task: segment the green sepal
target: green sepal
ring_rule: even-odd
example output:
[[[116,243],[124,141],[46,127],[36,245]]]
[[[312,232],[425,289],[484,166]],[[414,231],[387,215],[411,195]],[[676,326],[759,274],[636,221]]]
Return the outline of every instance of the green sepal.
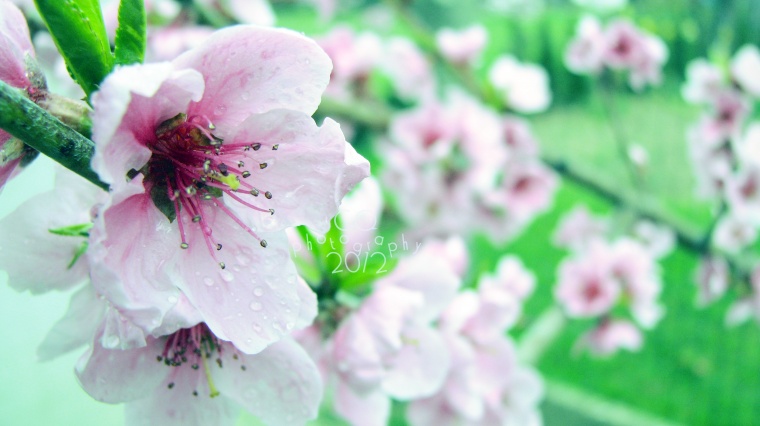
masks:
[[[87,241],[83,241],[77,249],[71,262],[67,265],[67,269],[71,269],[86,251],[88,248],[88,243]]]
[[[204,189],[215,198],[220,198],[223,196],[223,192],[221,188],[210,186],[205,186]]]
[[[167,218],[172,223],[176,218],[177,212],[175,208],[175,203],[169,197],[166,186],[154,185],[150,191],[151,198],[154,204]]]
[[[118,27],[116,31],[115,42],[115,63],[118,65],[127,65],[143,62],[146,46],[147,19],[143,0],[121,0],[118,13]]]
[[[34,0],[37,8],[66,63],[68,69],[74,79],[83,89],[88,97],[98,88],[103,79],[113,70],[114,62],[102,15],[101,9],[98,0]]]
[[[49,229],[48,231],[53,234],[62,236],[83,237],[88,237],[90,229],[93,227],[93,223],[86,223],[82,224],[78,224],[64,227]]]

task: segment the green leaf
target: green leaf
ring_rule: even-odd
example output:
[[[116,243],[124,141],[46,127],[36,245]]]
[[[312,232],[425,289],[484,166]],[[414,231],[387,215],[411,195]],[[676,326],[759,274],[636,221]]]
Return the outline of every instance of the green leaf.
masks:
[[[118,27],[116,31],[115,44],[115,60],[117,65],[126,65],[143,62],[146,46],[146,13],[143,0],[121,0],[118,15]]]
[[[322,245],[322,252],[325,256],[324,262],[328,271],[332,271],[337,268],[340,269],[340,266],[344,257],[344,248],[341,241],[342,233],[339,216],[335,216],[330,222],[331,226],[325,237],[325,241]],[[329,253],[337,253],[337,255],[330,256]]]
[[[367,253],[360,257],[360,262],[356,272],[349,272],[341,277],[340,288],[342,290],[353,292],[363,289],[394,270],[398,262],[398,257],[388,257],[385,253],[378,251]]]
[[[34,0],[37,8],[66,63],[67,68],[77,82],[89,97],[103,80],[113,70],[114,63],[100,7],[98,0]]]

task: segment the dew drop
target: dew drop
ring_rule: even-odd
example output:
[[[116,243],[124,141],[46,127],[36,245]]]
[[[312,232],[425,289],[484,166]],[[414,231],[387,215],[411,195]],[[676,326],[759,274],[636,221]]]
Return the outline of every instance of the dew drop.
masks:
[[[221,104],[215,108],[214,113],[217,116],[223,115],[226,111],[227,109],[225,105],[221,105]]]
[[[262,288],[260,287],[255,287],[253,291],[254,295],[258,297],[262,296],[263,294],[264,293]]]
[[[176,304],[178,302],[178,298],[174,296],[169,296],[167,299],[167,301],[171,304]]]
[[[209,286],[213,286],[214,284],[214,283],[213,279],[209,277],[205,277],[203,280],[205,284],[205,285]]]
[[[221,277],[224,281],[229,283],[233,281],[234,279],[234,275],[230,272],[227,270],[220,270],[220,275]]]
[[[249,305],[251,310],[256,311],[260,311],[262,308],[262,304],[259,302],[253,302]]]

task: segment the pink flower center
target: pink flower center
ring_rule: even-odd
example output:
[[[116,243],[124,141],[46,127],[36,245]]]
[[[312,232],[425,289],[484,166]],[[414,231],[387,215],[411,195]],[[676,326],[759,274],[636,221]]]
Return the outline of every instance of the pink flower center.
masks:
[[[254,170],[264,170],[268,164],[259,162],[252,156],[252,152],[258,151],[265,145],[259,142],[226,144],[211,132],[216,128],[205,116],[187,116],[182,113],[160,124],[155,131],[156,139],[146,144],[153,154],[146,167],[146,186],[156,206],[171,220],[177,219],[182,241],[180,247],[184,249],[189,247],[181,215],[185,213],[200,229],[209,252],[224,270],[225,264],[219,261],[215,252],[222,249],[222,244],[214,238],[208,218],[210,209],[217,209],[230,218],[258,241],[263,248],[268,243],[262,239],[221,201],[223,195],[246,207],[259,212],[274,214],[274,209],[261,207],[245,201],[240,195],[257,197],[261,194],[268,200],[273,198],[272,193],[256,187],[246,181],[252,174],[250,167]],[[275,144],[268,147],[275,152],[279,146]]]
[[[203,366],[210,391],[210,396],[215,397],[219,394],[214,385],[210,373],[210,367],[208,362],[213,356],[218,367],[223,369],[222,354],[225,349],[233,352],[232,359],[236,361],[240,360],[239,352],[234,346],[226,345],[213,334],[205,323],[201,323],[189,328],[180,330],[168,336],[165,343],[163,351],[157,357],[158,362],[164,362],[168,367],[185,368],[189,362],[191,370],[198,370]],[[174,388],[174,382],[170,382],[167,386],[170,390]],[[241,363],[240,369],[245,372],[247,367]],[[198,392],[194,388],[193,395],[198,397]]]

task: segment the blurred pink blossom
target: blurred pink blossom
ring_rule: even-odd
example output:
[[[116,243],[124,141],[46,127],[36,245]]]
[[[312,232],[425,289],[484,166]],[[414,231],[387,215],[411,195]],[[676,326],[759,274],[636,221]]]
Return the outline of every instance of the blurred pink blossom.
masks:
[[[711,256],[700,259],[695,278],[697,286],[697,305],[703,307],[713,302],[718,299],[724,294],[728,287],[730,278],[729,266],[725,259]]]
[[[682,89],[682,94],[685,100],[691,103],[703,103],[708,104],[712,102],[724,87],[723,77],[720,69],[703,58],[692,60],[687,66],[686,72],[687,76],[686,81]]]
[[[555,289],[555,296],[570,317],[593,317],[607,313],[617,301],[622,291],[620,284],[614,275],[612,260],[608,252],[608,248],[597,244],[580,256],[565,260],[560,264],[558,274],[558,283]]]
[[[432,96],[435,88],[432,67],[429,61],[416,45],[409,39],[401,37],[394,37],[387,41],[385,49],[385,55],[380,67],[391,80],[399,96],[404,99],[421,99]]]
[[[448,28],[443,28],[436,33],[436,42],[438,49],[446,59],[455,64],[466,64],[475,62],[484,48],[488,40],[488,34],[486,30],[483,26],[478,24],[459,31]]]
[[[579,22],[575,37],[568,46],[565,55],[565,61],[569,70],[581,74],[597,74],[606,67],[615,70],[622,70],[628,72],[629,85],[635,90],[640,90],[647,84],[655,85],[660,84],[662,77],[662,68],[668,57],[668,48],[660,38],[642,31],[631,22],[624,19],[616,19],[610,22],[603,29],[597,19],[592,17],[585,17]]]
[[[578,24],[575,37],[568,46],[565,52],[565,63],[568,69],[576,73],[582,73],[596,74],[600,72],[604,66],[603,59],[605,45],[605,41],[600,21],[596,17],[585,15]]]
[[[330,78],[330,83],[327,89],[327,94],[341,99],[350,97],[355,85],[362,86],[371,72],[379,63],[383,54],[382,42],[378,36],[370,32],[356,33],[350,28],[341,26],[334,29],[317,41],[333,62],[333,68]]]
[[[170,61],[186,51],[200,46],[213,32],[213,28],[200,26],[183,26],[179,27],[169,26],[170,27],[157,28],[149,33],[147,43],[146,58],[146,62],[153,62]]]
[[[500,92],[509,108],[522,113],[535,113],[544,111],[550,106],[552,96],[549,84],[549,77],[546,71],[538,65],[522,63],[510,56],[499,56],[489,69],[489,79],[492,85]]]
[[[755,320],[760,322],[760,268],[755,267],[751,274],[749,281],[750,286],[748,294],[738,299],[731,305],[726,313],[725,322],[727,326],[735,326],[754,318]]]
[[[602,217],[597,216],[593,216],[585,205],[578,205],[563,217],[554,236],[554,241],[557,246],[577,250],[587,247],[593,241],[604,238],[610,227],[609,221]]]
[[[751,45],[745,45],[737,51],[731,61],[730,66],[731,75],[740,87],[755,98],[760,98],[760,50],[757,46]]]
[[[643,344],[643,338],[640,330],[633,324],[627,321],[617,320],[605,320],[595,328],[583,335],[577,344],[579,348],[586,348],[592,353],[599,356],[608,356],[612,355],[622,348],[633,352],[640,350]]]
[[[737,253],[755,242],[758,236],[757,224],[730,214],[719,220],[716,226],[713,238],[715,246],[730,253]]]

